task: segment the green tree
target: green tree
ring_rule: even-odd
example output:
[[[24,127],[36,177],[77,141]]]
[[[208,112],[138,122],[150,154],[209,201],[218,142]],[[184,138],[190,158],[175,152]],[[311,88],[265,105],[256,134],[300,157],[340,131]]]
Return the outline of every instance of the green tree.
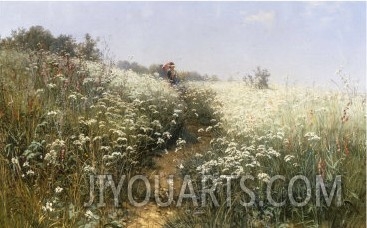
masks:
[[[83,56],[87,59],[93,61],[101,59],[102,55],[100,51],[97,47],[98,39],[93,39],[87,32],[84,42],[77,44],[75,40],[69,35],[59,35],[56,39],[49,30],[45,29],[41,26],[32,26],[27,30],[23,28],[19,28],[18,30],[13,30],[10,37],[7,37],[0,40],[0,48],[16,48],[32,50],[38,50],[42,49],[54,53],[60,54],[67,53],[71,56],[76,56],[77,54]]]
[[[145,74],[149,73],[148,67],[147,69],[145,66],[141,65],[136,62],[132,62],[130,66],[132,71],[142,74]]]
[[[119,61],[116,66],[121,69],[126,70],[131,70],[137,73],[143,74],[147,74],[150,73],[150,70],[144,66],[141,65],[136,62],[130,62],[126,60],[122,61]]]
[[[74,39],[69,35],[59,35],[54,41],[51,46],[50,49],[51,52],[58,53],[67,53],[71,55],[71,56],[75,56],[77,54],[75,53],[77,45]]]
[[[118,68],[125,70],[129,70],[130,68],[130,62],[126,60],[122,61],[118,61],[116,65]]]
[[[87,33],[84,38],[85,38],[84,42],[79,44],[78,46],[79,50],[78,50],[80,55],[84,56],[87,60],[93,60],[91,61],[99,60],[101,59],[101,55],[102,56],[100,51],[97,47],[98,41],[100,40],[96,39],[97,40],[93,39],[89,33]]]
[[[211,75],[210,80],[211,81],[220,81],[219,77],[216,75]]]
[[[50,31],[45,29],[41,26],[32,26],[27,30],[23,28],[17,29],[19,30],[13,30],[11,34],[11,37],[3,39],[1,43],[3,45],[8,45],[14,47],[19,47],[25,49],[37,50],[40,49],[49,50],[51,45],[54,41],[54,38]]]
[[[264,69],[259,66],[254,70],[253,74],[249,74],[243,77],[243,80],[249,85],[259,89],[265,89],[269,88],[268,81],[270,76],[270,72],[266,69]]]

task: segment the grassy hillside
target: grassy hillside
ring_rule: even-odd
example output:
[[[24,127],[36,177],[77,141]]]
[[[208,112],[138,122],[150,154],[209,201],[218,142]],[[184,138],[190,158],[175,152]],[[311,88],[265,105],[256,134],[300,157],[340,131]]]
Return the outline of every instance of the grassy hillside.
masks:
[[[152,165],[152,157],[166,148],[175,144],[180,138],[185,118],[194,115],[193,106],[187,106],[175,88],[170,87],[168,83],[149,75],[141,75],[128,71],[117,70],[99,62],[88,62],[81,58],[71,58],[67,55],[59,56],[45,51],[21,52],[3,49],[0,53],[0,126],[0,179],[3,184],[0,188],[0,227],[72,227],[90,223],[103,225],[112,220],[106,215],[112,211],[107,208],[86,208],[82,205],[89,200],[90,174],[110,174],[116,177],[123,175],[131,176]],[[121,193],[121,202],[127,199],[127,193]]]
[[[210,180],[205,186],[215,186],[215,194],[205,196],[209,198],[215,196],[219,204],[212,203],[200,208],[201,216],[184,213],[177,220],[171,221],[168,226],[175,227],[187,223],[193,226],[196,224],[222,227],[264,226],[292,224],[301,224],[305,226],[317,226],[324,223],[332,227],[357,226],[355,224],[364,224],[365,217],[366,155],[366,104],[365,95],[311,89],[288,87],[276,87],[266,90],[258,90],[247,87],[241,82],[222,82],[207,84],[193,83],[192,86],[203,87],[210,87],[216,94],[214,109],[222,118],[211,128],[205,130],[221,129],[221,136],[211,140],[211,149],[205,154],[186,161],[184,175],[189,173],[197,179],[195,184],[200,190],[203,186],[203,178],[208,175]],[[323,181],[328,197],[334,192],[334,198],[329,202],[322,194],[319,180]],[[240,186],[241,177],[251,175],[244,183],[248,190]],[[336,187],[339,180],[340,198],[336,197]],[[317,189],[319,189],[321,201],[317,201]],[[228,197],[228,185],[232,193]],[[243,207],[244,202],[252,204]],[[268,202],[271,198],[276,202]]]
[[[119,208],[115,208],[112,188],[100,188],[97,182],[93,184],[96,191],[104,191],[106,206],[100,207],[97,200],[88,207],[83,206],[90,198],[90,175],[110,174],[115,178],[125,175],[129,178],[147,169],[154,169],[152,157],[167,149],[179,153],[182,146],[189,141],[195,142],[200,132],[210,133],[212,138],[208,152],[194,155],[183,163],[179,170],[183,176],[190,175],[195,191],[195,197],[200,200],[200,205],[194,207],[188,203],[183,207],[171,209],[179,211],[178,217],[167,221],[166,227],[248,227],[279,226],[287,224],[299,224],[303,226],[316,226],[325,223],[338,227],[365,221],[365,168],[366,153],[365,96],[355,94],[288,87],[274,87],[264,90],[249,88],[245,84],[236,82],[226,83],[186,83],[183,87],[173,88],[165,81],[156,77],[117,69],[109,65],[42,51],[23,52],[8,50],[0,50],[0,173],[0,227],[101,227],[105,226],[122,227],[127,209],[122,205],[128,201],[127,191],[121,191],[119,198]],[[323,197],[325,191],[330,195],[337,187],[341,187],[340,201],[335,195],[331,203]],[[322,199],[319,206],[316,198],[317,181],[323,180]],[[205,197],[215,197],[219,204],[210,199],[203,205],[202,185],[211,186]],[[144,189],[138,184],[131,189],[137,198],[144,198]],[[189,132],[188,124],[202,128],[195,132]],[[275,202],[285,204],[277,205],[269,201],[269,194]],[[203,177],[209,177],[209,183],[202,183]],[[241,178],[247,175],[248,179],[241,184]],[[127,189],[127,181],[120,187]],[[301,175],[305,179],[293,179]],[[228,185],[231,193],[228,198]]]

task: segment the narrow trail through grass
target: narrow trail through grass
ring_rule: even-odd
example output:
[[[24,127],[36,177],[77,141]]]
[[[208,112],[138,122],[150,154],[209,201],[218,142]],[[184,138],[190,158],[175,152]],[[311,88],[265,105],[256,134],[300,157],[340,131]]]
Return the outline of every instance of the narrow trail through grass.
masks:
[[[165,207],[161,207],[154,201],[154,194],[149,203],[142,207],[136,207],[130,206],[129,210],[130,210],[132,217],[127,222],[127,228],[140,228],[144,227],[154,228],[163,227],[167,218],[175,215],[177,210],[176,203],[182,184],[182,179],[179,172],[180,167],[185,160],[193,156],[197,153],[204,153],[209,148],[212,137],[210,133],[202,132],[200,135],[201,139],[197,142],[188,144],[176,153],[175,148],[171,148],[161,155],[154,158],[155,166],[151,169],[147,170],[143,175],[147,175],[153,189],[155,177],[155,175],[159,175],[159,195],[163,198],[168,196],[168,191],[169,187],[167,181],[169,175],[173,175],[173,187],[174,193],[172,205]],[[200,124],[189,120],[185,128],[190,133],[197,133],[200,128],[205,127]],[[161,200],[166,203],[167,198]]]

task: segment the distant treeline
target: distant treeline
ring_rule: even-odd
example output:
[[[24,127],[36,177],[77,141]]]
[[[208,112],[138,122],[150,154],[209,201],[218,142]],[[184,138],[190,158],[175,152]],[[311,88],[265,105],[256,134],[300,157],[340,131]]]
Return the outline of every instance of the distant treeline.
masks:
[[[68,55],[72,57],[82,57],[88,60],[95,61],[101,61],[103,54],[97,47],[99,39],[93,39],[89,33],[85,34],[84,41],[79,43],[70,35],[66,35],[62,34],[56,37],[48,30],[40,26],[32,26],[28,29],[21,28],[12,31],[11,36],[3,38],[0,37],[0,50],[8,48],[20,50],[24,51],[29,50],[33,51],[38,50],[42,50],[61,55]],[[161,77],[165,77],[165,72],[162,71],[162,64],[152,64],[151,66],[147,67],[141,65],[136,62],[130,62],[125,60],[123,61],[118,61],[116,65],[119,69],[131,70],[138,73],[145,74],[153,74]],[[197,81],[202,80],[212,80],[214,81],[219,80],[217,75],[208,76],[210,75],[202,75],[195,71],[180,71],[179,74],[180,79]]]
[[[0,49],[10,48],[14,49],[15,48],[19,50],[32,50],[30,51],[39,50],[43,50],[58,54],[67,54],[73,57],[80,56],[78,57],[83,57],[88,60],[97,61],[101,59],[102,55],[101,51],[97,47],[98,39],[93,39],[89,33],[85,34],[84,41],[78,44],[75,39],[70,35],[66,35],[62,34],[56,37],[48,30],[43,28],[42,26],[33,26],[28,29],[20,28],[17,30],[13,30],[10,37],[2,38],[0,41]]]
[[[143,74],[151,74],[156,75],[160,77],[165,77],[165,73],[162,68],[163,64],[153,64],[148,67],[141,65],[136,62],[132,62],[125,60],[123,61],[118,61],[116,66],[121,69],[127,70],[131,70],[138,73]],[[219,80],[218,76],[214,75],[210,76],[206,74],[202,75],[195,71],[179,71],[179,75],[180,79],[184,80],[195,81],[199,81],[208,80],[215,81]]]

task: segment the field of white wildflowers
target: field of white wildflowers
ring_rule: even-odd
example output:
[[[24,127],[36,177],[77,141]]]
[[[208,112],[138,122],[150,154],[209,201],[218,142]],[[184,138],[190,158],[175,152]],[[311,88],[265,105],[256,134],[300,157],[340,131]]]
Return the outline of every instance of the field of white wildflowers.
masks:
[[[365,96],[348,92],[273,86],[269,89],[253,89],[240,82],[211,82],[187,83],[184,88],[173,88],[165,81],[152,75],[142,75],[129,71],[118,70],[109,65],[87,61],[82,58],[72,58],[43,51],[22,52],[0,49],[0,183],[0,227],[99,227],[107,225],[121,227],[128,211],[123,208],[116,209],[96,207],[97,201],[90,207],[83,207],[89,198],[90,174],[110,174],[117,178],[123,175],[132,176],[147,168],[152,168],[152,157],[169,148],[178,153],[186,142],[184,136],[194,138],[204,131],[212,136],[209,149],[203,153],[198,153],[180,165],[180,171],[183,175],[190,174],[196,189],[200,189],[202,175],[211,175],[220,207],[211,202],[200,208],[186,208],[174,219],[167,221],[167,227],[249,227],[280,226],[286,224],[298,224],[309,227],[326,223],[333,227],[343,227],[365,219],[365,201],[366,119]],[[297,175],[302,175],[310,180],[311,190],[315,189],[315,178],[318,174],[323,178],[327,192],[331,192],[336,175],[342,177],[342,201],[340,206],[334,202],[329,205],[324,200],[318,207],[313,191],[310,202],[300,207],[291,206],[287,189],[282,181],[274,183],[271,195],[276,202],[286,202],[278,208],[266,201],[266,185],[274,175],[283,175],[285,183]],[[248,201],[248,197],[236,180],[244,175],[250,175],[254,177],[246,186],[253,190],[255,202],[252,206],[241,206],[241,200]],[[309,190],[298,182],[293,188],[293,198],[302,202]],[[229,176],[231,180],[231,205],[227,206],[226,186]],[[200,128],[191,134],[184,127],[188,124]],[[145,194],[137,185],[133,190],[136,197]],[[106,205],[114,205],[113,197],[105,197]],[[120,204],[128,199],[127,193],[120,195]],[[104,194],[112,196],[110,187]]]
[[[43,50],[31,51],[3,48],[0,52],[0,151],[0,196],[0,227],[77,227],[86,225],[96,227],[111,224],[122,227],[121,219],[131,216],[121,205],[128,197],[126,192],[120,195],[118,208],[98,207],[97,199],[89,208],[84,206],[90,198],[91,175],[110,174],[116,179],[124,175],[129,177],[139,173],[144,169],[153,167],[153,157],[169,149],[178,152],[187,141],[197,141],[196,136],[186,129],[186,122],[207,126],[214,117],[212,108],[204,101],[214,96],[208,90],[185,88],[174,88],[166,81],[154,75],[142,75],[129,71],[121,70],[100,62],[89,62],[82,57],[72,58],[68,55],[57,55]],[[105,191],[105,205],[115,206],[114,198],[110,189]],[[131,189],[137,198],[144,194],[138,184]],[[126,190],[127,182],[121,187]]]
[[[309,226],[317,226],[324,223],[332,227],[347,226],[358,220],[364,223],[365,200],[366,120],[365,95],[336,91],[289,87],[275,87],[261,90],[248,87],[242,82],[221,82],[217,83],[192,83],[191,86],[211,88],[216,94],[214,108],[215,114],[221,117],[216,124],[205,129],[211,131],[220,130],[220,136],[212,139],[211,149],[204,154],[197,156],[186,162],[183,174],[196,173],[197,185],[200,186],[201,176],[210,175],[214,184],[220,191],[216,192],[220,207],[214,205],[203,207],[204,214],[202,218],[185,215],[170,224],[171,226],[188,223],[192,225],[208,223],[212,226],[256,226],[259,222],[264,226],[291,224],[301,224]],[[274,175],[282,175],[286,184],[292,177],[303,175],[310,181],[311,197],[308,204],[298,207],[293,206],[289,201],[287,185],[275,182],[271,191],[272,197],[277,202],[285,202],[285,206],[277,207],[267,202],[266,185]],[[341,175],[342,189],[342,205],[327,205],[323,201],[321,206],[316,206],[315,179],[317,175],[321,176],[325,183],[326,188],[329,193],[337,175]],[[255,203],[248,207],[244,207],[238,202],[246,196],[236,180],[245,175],[250,175],[255,178],[248,184],[254,193]],[[292,196],[302,202],[309,193],[303,185],[294,185]],[[233,179],[231,183],[232,197],[232,205],[226,208],[227,202],[226,187],[228,175]]]
[[[52,54],[46,51],[22,52],[10,50],[0,50],[0,65],[2,77],[0,79],[0,165],[0,177],[3,184],[0,188],[0,200],[3,204],[0,209],[0,227],[73,227],[85,224],[97,226],[117,221],[126,215],[120,208],[119,216],[108,216],[113,210],[95,207],[85,208],[83,203],[88,202],[90,185],[90,175],[108,173],[117,178],[123,175],[131,176],[152,165],[152,157],[165,149],[178,145],[178,149],[186,141],[180,138],[185,120],[189,116],[195,116],[204,106],[196,103],[187,104],[179,95],[178,91],[163,80],[150,75],[141,75],[128,71],[119,70],[105,64],[87,61],[82,58],[73,58]],[[106,197],[106,204],[114,206],[113,197]],[[122,202],[127,199],[127,193],[120,195]],[[132,190],[139,192],[137,187]]]

